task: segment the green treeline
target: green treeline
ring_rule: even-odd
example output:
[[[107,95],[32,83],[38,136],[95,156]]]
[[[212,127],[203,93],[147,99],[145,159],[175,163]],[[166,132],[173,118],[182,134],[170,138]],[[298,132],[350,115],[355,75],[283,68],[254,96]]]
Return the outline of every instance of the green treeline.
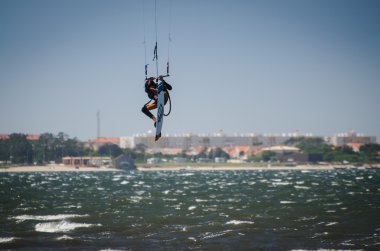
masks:
[[[335,147],[326,143],[322,138],[310,138],[300,137],[298,138],[291,138],[285,142],[286,145],[298,147],[301,151],[308,154],[311,158],[315,157],[318,161],[333,162],[340,162],[347,161],[351,163],[369,163],[379,161],[379,155],[377,154],[380,150],[380,144],[365,144],[360,147],[359,152],[355,152],[351,147],[346,145],[340,146]]]
[[[83,144],[77,138],[69,138],[68,135],[61,132],[56,135],[49,133],[42,134],[38,140],[28,140],[25,134],[14,133],[10,135],[8,139],[0,139],[0,160],[2,163],[15,164],[43,164],[51,162],[60,163],[63,156],[81,156],[89,154],[90,150],[85,148]]]

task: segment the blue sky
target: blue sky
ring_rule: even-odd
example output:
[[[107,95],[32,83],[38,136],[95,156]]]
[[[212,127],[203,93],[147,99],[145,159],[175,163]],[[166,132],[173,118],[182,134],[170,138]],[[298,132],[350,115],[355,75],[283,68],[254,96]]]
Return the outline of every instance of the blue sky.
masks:
[[[255,1],[211,0],[157,0],[157,18],[160,72],[165,73],[169,31],[172,38],[170,45],[170,65],[171,77],[166,80],[173,85],[171,116],[165,118],[163,133],[211,133],[223,130],[227,133],[283,133],[297,131],[319,135],[330,135],[351,130],[380,138],[380,26],[380,1],[320,0]],[[84,140],[97,137],[96,112],[101,109],[101,136],[126,136],[153,130],[152,122],[141,113],[141,107],[148,100],[144,90],[144,32],[146,38],[147,56],[150,74],[155,75],[153,56],[155,37],[154,0],[102,1],[92,0],[0,0],[0,133],[20,132],[25,133],[64,132]]]

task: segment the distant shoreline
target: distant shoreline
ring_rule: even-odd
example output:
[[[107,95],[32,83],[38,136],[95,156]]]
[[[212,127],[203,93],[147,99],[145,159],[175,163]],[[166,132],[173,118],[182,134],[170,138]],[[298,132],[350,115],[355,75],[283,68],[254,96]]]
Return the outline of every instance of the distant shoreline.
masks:
[[[318,165],[297,165],[293,166],[279,165],[253,165],[243,164],[239,165],[207,164],[208,165],[202,164],[197,165],[193,164],[171,164],[151,165],[137,164],[137,170],[142,171],[182,171],[186,170],[193,171],[204,171],[221,170],[219,171],[228,170],[322,170],[345,169],[353,169],[380,168],[380,164],[373,164],[371,165],[367,164],[360,166],[336,164]],[[78,168],[70,166],[58,165],[49,165],[45,166],[19,166],[4,168],[0,168],[0,173],[30,172],[119,172],[124,170],[119,169],[102,167],[80,167]]]
[[[56,165],[49,165],[45,166],[17,166],[5,168],[0,168],[0,173],[11,172],[102,172],[117,171],[121,171],[123,170],[113,168],[97,167],[81,167],[77,168],[72,166]]]
[[[380,168],[380,164],[366,165],[361,166],[347,165],[304,165],[297,165],[293,166],[281,165],[246,165],[248,164],[240,165],[219,165],[221,164],[215,165],[210,164],[208,165],[197,166],[191,165],[160,165],[155,166],[141,165],[136,168],[141,171],[165,171],[196,170],[202,171],[219,170],[278,170],[323,170],[346,169],[354,169],[361,168],[359,169],[376,168]]]

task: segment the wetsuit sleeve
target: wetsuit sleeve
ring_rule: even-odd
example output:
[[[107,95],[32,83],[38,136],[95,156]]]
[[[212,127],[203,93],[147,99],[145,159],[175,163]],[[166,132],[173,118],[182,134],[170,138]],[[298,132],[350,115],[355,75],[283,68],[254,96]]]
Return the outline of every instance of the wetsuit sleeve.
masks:
[[[172,90],[172,86],[165,81],[164,80],[164,85],[167,90]]]

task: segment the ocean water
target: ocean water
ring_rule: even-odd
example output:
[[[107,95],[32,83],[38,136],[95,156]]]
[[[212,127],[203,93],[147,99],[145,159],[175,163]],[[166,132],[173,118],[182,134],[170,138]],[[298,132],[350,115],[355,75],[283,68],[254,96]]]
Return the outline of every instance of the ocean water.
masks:
[[[0,249],[16,250],[317,250],[321,249],[338,250],[380,250],[380,169],[348,169],[343,170],[299,171],[294,170],[276,171],[204,171],[110,172],[92,173],[88,172],[46,173],[0,173]]]

